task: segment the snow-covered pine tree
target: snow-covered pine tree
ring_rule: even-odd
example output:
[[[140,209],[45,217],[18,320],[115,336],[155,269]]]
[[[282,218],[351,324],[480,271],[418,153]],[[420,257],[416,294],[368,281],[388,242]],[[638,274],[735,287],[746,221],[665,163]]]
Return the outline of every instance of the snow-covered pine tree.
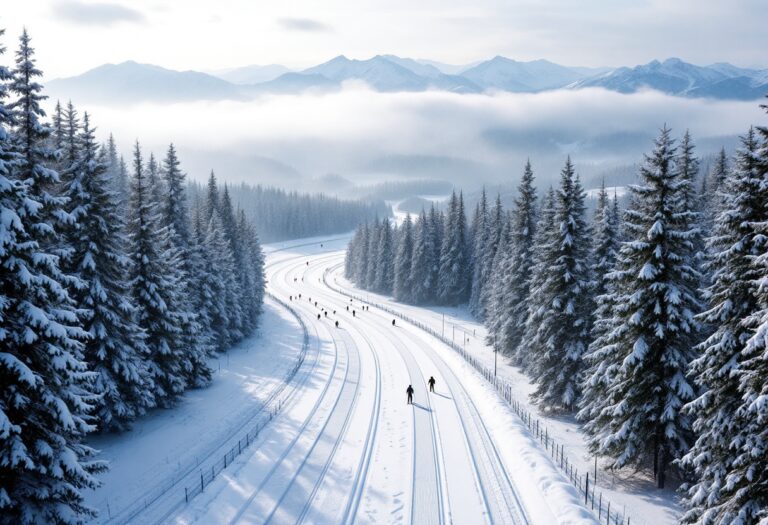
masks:
[[[180,313],[174,310],[177,281],[174,275],[168,275],[167,244],[160,226],[160,218],[138,141],[134,149],[134,172],[131,188],[129,232],[130,282],[134,304],[137,309],[137,322],[146,334],[146,343],[149,353],[149,372],[155,386],[155,399],[160,406],[171,406],[185,389],[189,363],[183,347]]]
[[[592,293],[595,299],[596,308],[593,317],[592,340],[584,358],[586,368],[577,418],[587,423],[593,419],[602,407],[607,389],[616,373],[619,364],[611,351],[611,347],[606,345],[606,337],[612,332],[612,301],[616,296],[612,287],[611,272],[613,272],[620,243],[620,218],[617,195],[610,201],[603,181],[599,195],[593,223],[594,236],[592,258],[594,286]]]
[[[413,259],[414,242],[413,235],[413,226],[410,214],[407,214],[404,222],[401,228],[394,265],[394,286],[393,290],[395,300],[403,302],[413,302],[412,292],[413,288],[411,280],[411,267]]]
[[[739,521],[739,513],[747,511],[740,519],[746,523],[749,511],[742,508],[744,500],[735,494],[744,489],[745,479],[731,476],[742,468],[736,463],[744,443],[743,422],[736,415],[743,402],[740,384],[745,354],[743,350],[754,333],[754,326],[744,322],[757,313],[759,308],[756,286],[768,273],[752,261],[764,252],[765,244],[755,226],[768,220],[768,209],[761,186],[767,182],[766,174],[760,172],[757,154],[758,140],[751,128],[742,141],[734,169],[719,186],[723,199],[720,213],[716,218],[713,234],[708,241],[709,254],[706,269],[712,272],[711,283],[704,295],[709,308],[699,316],[716,330],[696,349],[702,354],[691,363],[690,370],[701,393],[696,399],[686,405],[684,409],[694,420],[692,427],[698,437],[691,449],[682,459],[681,464],[695,473],[696,481],[687,491],[684,500],[687,510],[682,521],[686,523],[731,523]]]
[[[544,409],[573,409],[580,393],[580,384],[583,367],[583,355],[589,343],[592,307],[590,294],[589,243],[590,231],[585,219],[585,194],[569,157],[561,173],[561,182],[555,198],[554,221],[550,239],[553,245],[547,248],[535,294],[536,300],[530,300],[532,310],[527,323],[527,335],[523,349],[525,357],[531,363],[527,368],[530,376],[538,385],[532,396]]]
[[[174,245],[182,251],[188,249],[190,240],[189,219],[185,186],[186,175],[181,169],[179,160],[174,145],[170,144],[163,162],[162,173],[167,191],[167,195],[164,201],[163,211],[164,223],[173,229],[172,238]]]
[[[344,274],[345,278],[355,281],[354,270],[357,259],[359,256],[359,252],[362,239],[363,230],[363,226],[361,223],[356,229],[353,237],[348,244],[345,254],[344,267]]]
[[[97,143],[86,112],[80,137],[81,151],[71,168],[72,172],[68,188],[69,203],[78,225],[68,233],[72,255],[67,264],[79,277],[82,285],[72,291],[75,306],[82,312],[83,327],[90,336],[85,342],[84,358],[90,370],[96,373],[94,387],[101,397],[95,413],[100,430],[124,430],[137,417],[154,405],[153,386],[147,372],[148,349],[144,343],[144,334],[135,321],[135,310],[130,299],[130,291],[127,281],[129,261],[124,251],[127,243],[123,229],[123,220],[117,212],[117,199],[105,165],[99,160]]]
[[[59,179],[43,162],[49,158],[49,128],[40,121],[40,85],[34,81],[41,73],[36,69],[28,34],[24,30],[12,75],[0,65],[0,213],[4,217],[0,224],[0,316],[4,320],[0,334],[0,477],[0,524],[35,525],[41,523],[76,524],[96,514],[84,504],[81,489],[93,489],[99,484],[94,475],[107,466],[92,460],[95,451],[81,443],[83,436],[93,430],[88,418],[96,397],[88,393],[92,376],[81,359],[83,332],[78,325],[80,321],[73,310],[64,283],[69,281],[59,267],[57,258],[42,248],[56,235],[49,218],[66,213],[61,209],[62,199],[45,191]],[[4,105],[11,79],[11,90],[20,97],[11,107]],[[6,51],[0,46],[0,56]]]
[[[447,217],[444,223],[444,232],[439,261],[439,271],[437,279],[437,299],[441,304],[450,305],[457,305],[466,301],[469,295],[471,283],[468,251],[466,235],[467,227],[462,194],[457,195],[453,192],[449,204],[449,209]]]
[[[714,228],[715,219],[722,208],[721,203],[721,195],[728,172],[728,158],[726,154],[725,148],[722,147],[713,165],[707,174],[702,180],[700,196],[700,208],[702,235],[705,237],[709,237]]]
[[[423,208],[414,228],[414,242],[410,275],[409,279],[412,285],[411,294],[411,299],[414,304],[424,304],[429,302],[433,298],[432,293],[434,289],[434,281],[431,280],[433,275],[432,269],[434,265],[433,255],[435,251],[432,242],[431,225],[426,213]]]
[[[614,267],[620,243],[620,217],[618,211],[617,198],[610,199],[603,180],[598,196],[598,200],[593,221],[592,259],[593,267],[592,273],[595,279],[595,290],[593,294],[596,298],[603,295],[607,292],[608,276]]]
[[[490,242],[490,216],[485,187],[483,187],[480,200],[475,209],[472,226],[473,231],[470,255],[472,272],[471,277],[471,284],[469,300],[469,308],[471,313],[479,319],[484,319],[484,310],[482,300],[483,290],[488,278],[486,274],[487,266],[483,264]]]
[[[490,345],[497,351],[503,352],[502,342],[499,337],[501,327],[505,320],[503,313],[504,298],[507,288],[500,276],[506,272],[506,266],[512,260],[511,243],[512,217],[510,212],[503,213],[502,228],[499,235],[499,241],[494,256],[491,268],[491,279],[488,286],[485,325],[487,329],[486,343]]]
[[[669,462],[682,456],[688,450],[689,419],[680,409],[693,398],[693,388],[686,378],[687,367],[693,356],[692,347],[696,329],[694,315],[698,308],[694,289],[699,279],[690,257],[693,239],[689,213],[685,208],[685,181],[680,180],[674,164],[676,149],[666,126],[654,143],[654,151],[646,157],[639,174],[640,185],[630,187],[631,201],[623,224],[626,240],[621,245],[612,279],[613,297],[612,329],[601,349],[619,366],[600,407],[594,407],[595,417],[585,426],[591,434],[589,444],[594,453],[610,457],[614,468],[630,465],[645,466],[651,463],[659,487],[663,487]]]
[[[206,225],[214,212],[214,210],[219,212],[220,200],[217,181],[214,172],[211,171],[207,184],[206,211],[204,219]]]
[[[265,292],[264,263],[264,257],[256,230],[246,219],[245,212],[241,209],[238,214],[238,236],[242,243],[243,257],[243,270],[242,295],[244,300],[243,307],[243,323],[247,334],[252,333],[259,325],[259,318],[262,312]]]
[[[206,214],[206,207],[198,198],[193,208],[192,234],[190,239],[189,262],[191,271],[190,282],[194,282],[192,289],[193,293],[188,298],[194,310],[199,327],[198,344],[208,353],[214,353],[216,341],[214,319],[218,313],[225,312],[224,299],[216,283],[220,282],[219,277],[211,273],[210,258],[207,251],[206,238],[207,225],[203,218]]]
[[[234,277],[234,262],[230,245],[226,238],[218,212],[214,209],[207,226],[204,241],[206,284],[213,294],[212,300],[207,306],[208,313],[211,319],[211,325],[213,332],[213,341],[215,349],[220,352],[226,351],[237,339],[237,334],[232,333],[229,316],[230,312],[229,306],[233,301],[234,289],[236,285]]]
[[[354,263],[354,273],[353,282],[361,287],[365,287],[368,268],[368,261],[367,257],[370,244],[371,227],[366,221],[362,227],[362,232],[359,246],[357,249],[356,259]]]
[[[496,202],[493,209],[489,214],[488,229],[488,239],[480,254],[475,254],[475,261],[482,265],[481,274],[485,276],[486,282],[481,288],[479,310],[477,314],[477,318],[484,321],[488,319],[495,278],[493,272],[494,262],[500,241],[503,228],[505,215],[501,201],[501,197],[497,193]]]
[[[498,277],[502,288],[500,293],[497,314],[501,318],[496,341],[501,351],[506,355],[514,357],[516,361],[520,362],[518,351],[525,331],[528,314],[529,279],[533,261],[533,243],[535,235],[536,215],[536,190],[534,186],[534,176],[529,160],[525,166],[511,218],[510,241],[507,254],[509,258],[502,267],[503,271]]]
[[[391,294],[393,289],[394,281],[394,234],[389,220],[385,217],[381,222],[378,240],[378,247],[376,251],[376,268],[375,279],[372,288],[375,291],[385,294]]]
[[[376,217],[369,230],[369,239],[365,254],[366,264],[366,271],[363,288],[371,290],[375,288],[377,271],[380,263],[378,257],[378,253],[382,226]],[[385,221],[388,219],[382,219]]]
[[[430,281],[432,285],[431,293],[432,301],[438,302],[438,280],[440,268],[441,254],[446,218],[444,213],[436,207],[433,203],[430,209],[430,213],[429,217],[430,223],[430,234],[432,238],[430,243],[434,250],[432,257],[433,264],[431,267],[431,272]]]
[[[224,235],[229,245],[233,264],[234,278],[230,285],[228,296],[227,315],[230,324],[229,331],[233,343],[241,340],[243,336],[243,321],[241,288],[244,264],[240,240],[237,235],[236,218],[226,183],[220,201],[220,218]]]

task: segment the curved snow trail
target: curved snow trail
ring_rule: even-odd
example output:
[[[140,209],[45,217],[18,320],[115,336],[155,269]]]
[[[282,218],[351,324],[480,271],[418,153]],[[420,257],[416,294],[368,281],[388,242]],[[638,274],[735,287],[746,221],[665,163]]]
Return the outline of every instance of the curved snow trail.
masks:
[[[268,253],[268,290],[295,308],[316,339],[321,359],[313,377],[276,419],[260,443],[243,456],[170,522],[182,524],[278,523],[347,524],[357,523],[436,524],[464,524],[591,523],[552,513],[542,497],[534,502],[536,513],[528,513],[531,498],[522,499],[509,468],[509,457],[498,449],[498,429],[491,430],[485,422],[489,410],[473,398],[477,388],[468,389],[464,381],[479,383],[478,378],[464,378],[465,369],[442,357],[453,352],[437,340],[406,323],[391,327],[392,317],[373,306],[365,311],[358,300],[352,300],[336,285],[326,282],[326,276],[335,276],[341,267],[345,238],[304,242]],[[415,387],[414,406],[406,405],[405,390],[409,382]],[[428,393],[426,380],[430,375],[438,378],[436,393]],[[338,363],[331,367],[328,358],[337,354]],[[508,411],[502,416],[507,422],[515,417]],[[526,487],[526,498],[537,488]],[[356,296],[366,294],[353,289]]]

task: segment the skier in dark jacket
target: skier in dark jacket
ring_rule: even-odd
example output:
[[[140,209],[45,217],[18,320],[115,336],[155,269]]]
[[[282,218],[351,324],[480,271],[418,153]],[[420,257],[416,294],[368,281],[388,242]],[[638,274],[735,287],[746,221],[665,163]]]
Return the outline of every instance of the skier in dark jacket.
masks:
[[[406,391],[407,397],[407,404],[413,404],[413,396],[414,390],[411,385],[409,385]]]
[[[395,326],[396,324],[395,319],[393,319],[392,322],[392,326]]]
[[[430,392],[434,392],[434,388],[436,381],[434,377],[432,376],[429,377],[428,383]]]

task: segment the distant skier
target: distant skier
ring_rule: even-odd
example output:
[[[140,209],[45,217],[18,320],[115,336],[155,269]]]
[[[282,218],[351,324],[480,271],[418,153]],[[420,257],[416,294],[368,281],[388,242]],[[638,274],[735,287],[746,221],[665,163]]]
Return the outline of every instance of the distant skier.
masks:
[[[429,381],[428,379],[429,389],[430,392],[434,392],[434,388],[436,381],[434,378],[435,377],[430,376]]]
[[[356,315],[355,311],[353,309],[352,312],[353,317],[357,316]]]
[[[392,326],[395,326],[396,324],[396,322],[394,318],[392,321]]]
[[[338,328],[339,326],[339,321],[337,321],[339,320],[335,321],[335,327]]]
[[[318,312],[317,317],[318,320],[322,319],[321,318],[321,316]]]
[[[346,310],[349,311],[349,307],[347,304]]]
[[[407,397],[407,404],[413,405],[413,396],[414,390],[411,385],[409,385],[406,391]]]
[[[291,302],[293,298],[292,294],[290,297],[289,295],[289,299]]]
[[[328,315],[328,313],[326,310],[324,313],[325,317],[329,316]]]

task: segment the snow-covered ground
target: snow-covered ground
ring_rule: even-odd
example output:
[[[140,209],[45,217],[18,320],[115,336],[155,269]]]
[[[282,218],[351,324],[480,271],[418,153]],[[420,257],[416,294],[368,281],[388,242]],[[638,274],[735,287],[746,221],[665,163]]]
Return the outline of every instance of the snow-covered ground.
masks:
[[[411,306],[396,302],[389,297],[356,289],[338,270],[329,277],[334,285],[374,303],[382,304],[431,327],[462,346],[468,352],[492,368],[497,357],[490,346],[485,343],[486,331],[484,326],[473,318],[465,308]],[[672,525],[678,522],[681,510],[676,501],[675,487],[659,491],[650,477],[638,472],[610,472],[599,466],[597,490],[621,509],[625,509],[633,524],[660,525]],[[507,380],[512,386],[514,396],[526,409],[546,422],[551,437],[563,446],[566,454],[580,472],[594,472],[594,457],[589,454],[581,427],[572,416],[551,416],[539,412],[529,398],[535,387],[518,368],[507,363],[501,358],[496,361],[499,376]],[[343,261],[343,254],[339,254],[338,262]]]
[[[582,497],[493,387],[446,344],[415,326],[398,320],[394,327],[391,315],[372,306],[369,311],[334,288],[342,288],[363,295],[340,276],[344,250],[350,234],[274,244],[266,247],[268,291],[292,306],[308,327],[309,350],[280,411],[254,442],[225,469],[200,494],[184,504],[184,484],[235,442],[296,359],[303,340],[302,330],[289,311],[269,300],[260,333],[223,357],[212,387],[190,392],[176,409],[154,411],[127,434],[99,437],[92,441],[113,464],[103,487],[89,495],[88,502],[103,510],[101,521],[118,523],[230,524],[237,523],[365,523],[456,524],[503,523],[560,524],[595,523],[595,516],[582,505]],[[476,355],[492,363],[493,354],[482,343],[483,329],[460,309],[412,308],[369,293],[368,299],[387,304],[461,342]],[[658,494],[643,482],[633,486],[620,479],[607,479],[603,473],[600,487],[615,504],[626,505],[633,523],[672,523],[676,512],[669,493]],[[571,419],[549,420],[549,428],[581,470],[590,465],[578,427]],[[516,395],[524,403],[532,386],[513,368],[500,362],[500,373],[514,382]],[[414,406],[405,405],[405,387],[414,385]],[[428,393],[426,382],[431,375],[437,379],[436,392]]]
[[[121,434],[94,436],[88,443],[101,451],[101,458],[110,461],[110,470],[100,478],[104,484],[95,491],[86,494],[87,503],[100,510],[99,522],[124,523],[136,513],[131,523],[149,522],[183,500],[185,482],[213,459],[217,459],[248,430],[251,422],[260,415],[264,402],[281,386],[286,372],[294,362],[302,344],[302,334],[298,323],[287,311],[268,299],[259,332],[211,363],[216,372],[212,384],[206,388],[187,392],[177,406],[170,409],[157,409],[135,423],[131,431]]]
[[[327,270],[338,266],[348,237],[335,240],[317,239],[272,247],[268,252],[270,292],[292,304],[308,325],[313,346],[318,349],[318,360],[307,380],[264,433],[262,441],[245,453],[185,508],[167,521],[174,523],[416,523],[595,523],[594,517],[581,504],[577,490],[565,479],[518,418],[483,379],[442,342],[413,327],[391,325],[391,317],[377,310],[363,311],[358,303],[327,287],[322,279]],[[405,405],[405,389],[408,384],[415,386],[414,406]],[[432,375],[437,379],[436,393],[428,394],[425,381]]]

